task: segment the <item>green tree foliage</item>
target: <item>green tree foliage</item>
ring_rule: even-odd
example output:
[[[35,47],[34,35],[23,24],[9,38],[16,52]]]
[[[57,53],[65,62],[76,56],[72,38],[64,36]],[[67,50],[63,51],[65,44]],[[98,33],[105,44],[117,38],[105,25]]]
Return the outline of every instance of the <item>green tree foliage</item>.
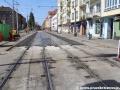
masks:
[[[31,28],[33,28],[35,24],[34,14],[31,12],[30,11],[29,21],[28,21],[30,29]]]

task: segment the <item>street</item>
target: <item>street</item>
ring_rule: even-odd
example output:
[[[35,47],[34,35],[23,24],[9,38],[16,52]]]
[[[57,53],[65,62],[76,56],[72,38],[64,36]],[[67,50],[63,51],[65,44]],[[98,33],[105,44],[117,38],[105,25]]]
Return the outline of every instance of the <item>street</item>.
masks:
[[[12,73],[9,78],[5,84],[2,88],[2,90],[49,90],[49,87],[50,88],[48,84],[46,71],[44,65],[45,63],[44,58],[44,54],[49,65],[48,66],[50,71],[50,75],[52,82],[52,83],[54,90],[91,90],[89,89],[84,89],[85,87],[89,88],[95,87],[99,89],[91,89],[94,90],[102,90],[97,87],[113,87],[115,88],[120,87],[120,72],[119,74],[120,66],[120,62],[116,60],[117,54],[117,48],[111,46],[101,42],[97,43],[92,40],[88,40],[81,36],[75,37],[72,36],[72,34],[59,34],[55,32],[46,31],[40,31],[36,34],[32,33],[31,36],[33,37],[33,41],[28,50],[27,50],[15,69]],[[27,44],[20,44],[22,42],[18,42],[20,43],[14,47],[10,50],[6,51],[0,47],[1,52],[0,57],[1,62],[0,63],[0,76],[1,82],[5,76],[9,71],[9,69],[13,66],[16,61],[16,60],[24,51],[27,47]],[[31,38],[29,34],[26,40],[26,42],[23,39],[24,43],[25,43],[28,42],[29,38]],[[43,55],[43,45],[45,48],[45,52]],[[110,89],[101,89],[104,90],[112,90]]]

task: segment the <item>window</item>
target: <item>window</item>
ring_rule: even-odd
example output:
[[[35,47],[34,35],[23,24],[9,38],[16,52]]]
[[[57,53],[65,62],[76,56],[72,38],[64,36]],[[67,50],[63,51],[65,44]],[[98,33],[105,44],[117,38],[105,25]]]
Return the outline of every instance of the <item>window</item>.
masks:
[[[113,3],[115,3],[114,7],[117,8],[117,0],[113,0],[116,2]]]
[[[104,9],[106,12],[107,8],[107,0],[105,0],[105,9]]]
[[[85,12],[86,9],[83,9],[83,13],[81,14],[85,15],[86,14],[86,10]]]
[[[74,13],[72,13],[72,20],[74,20]]]
[[[78,0],[75,0],[75,6],[78,6]]]
[[[93,28],[93,21],[90,21],[89,24],[90,28]]]
[[[93,6],[91,6],[90,9],[90,13],[93,13]]]
[[[97,21],[96,19],[95,30],[95,34],[100,34],[101,24],[98,19]]]
[[[76,11],[76,19],[78,19],[78,11]]]
[[[65,0],[65,5],[66,3],[66,1],[68,0]]]
[[[72,8],[74,8],[74,0],[72,3]]]
[[[98,12],[101,12],[101,3],[99,3],[96,5],[97,9],[96,11]]]
[[[118,8],[120,8],[120,0],[118,2]]]
[[[108,10],[119,8],[120,8],[120,0],[104,0],[105,2],[105,8],[104,9],[105,11]]]

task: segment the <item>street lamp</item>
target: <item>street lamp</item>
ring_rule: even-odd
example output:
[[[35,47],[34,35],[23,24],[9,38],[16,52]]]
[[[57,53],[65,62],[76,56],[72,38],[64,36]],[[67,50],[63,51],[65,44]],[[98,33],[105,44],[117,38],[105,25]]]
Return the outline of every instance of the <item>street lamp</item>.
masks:
[[[12,20],[13,26],[12,26],[14,30],[14,0],[11,1],[13,1],[13,5],[12,14]]]
[[[76,27],[76,4],[74,9],[75,13],[75,17],[74,26],[74,36],[77,36]]]
[[[27,12],[27,30],[28,28],[28,8],[26,8]],[[26,6],[27,6],[27,5],[26,4]]]
[[[19,5],[17,1],[16,4],[17,11],[16,14],[17,26],[17,35],[19,31],[18,30],[19,26],[18,19],[18,7],[17,6]]]

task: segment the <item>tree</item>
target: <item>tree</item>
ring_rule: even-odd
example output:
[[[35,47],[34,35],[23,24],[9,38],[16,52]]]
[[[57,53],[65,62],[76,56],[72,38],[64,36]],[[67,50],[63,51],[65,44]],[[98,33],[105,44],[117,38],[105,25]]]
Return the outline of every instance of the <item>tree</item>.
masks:
[[[32,30],[35,24],[35,21],[34,16],[32,12],[30,12],[29,21],[28,20],[29,26]]]
[[[2,21],[0,19],[0,24],[2,24]]]

